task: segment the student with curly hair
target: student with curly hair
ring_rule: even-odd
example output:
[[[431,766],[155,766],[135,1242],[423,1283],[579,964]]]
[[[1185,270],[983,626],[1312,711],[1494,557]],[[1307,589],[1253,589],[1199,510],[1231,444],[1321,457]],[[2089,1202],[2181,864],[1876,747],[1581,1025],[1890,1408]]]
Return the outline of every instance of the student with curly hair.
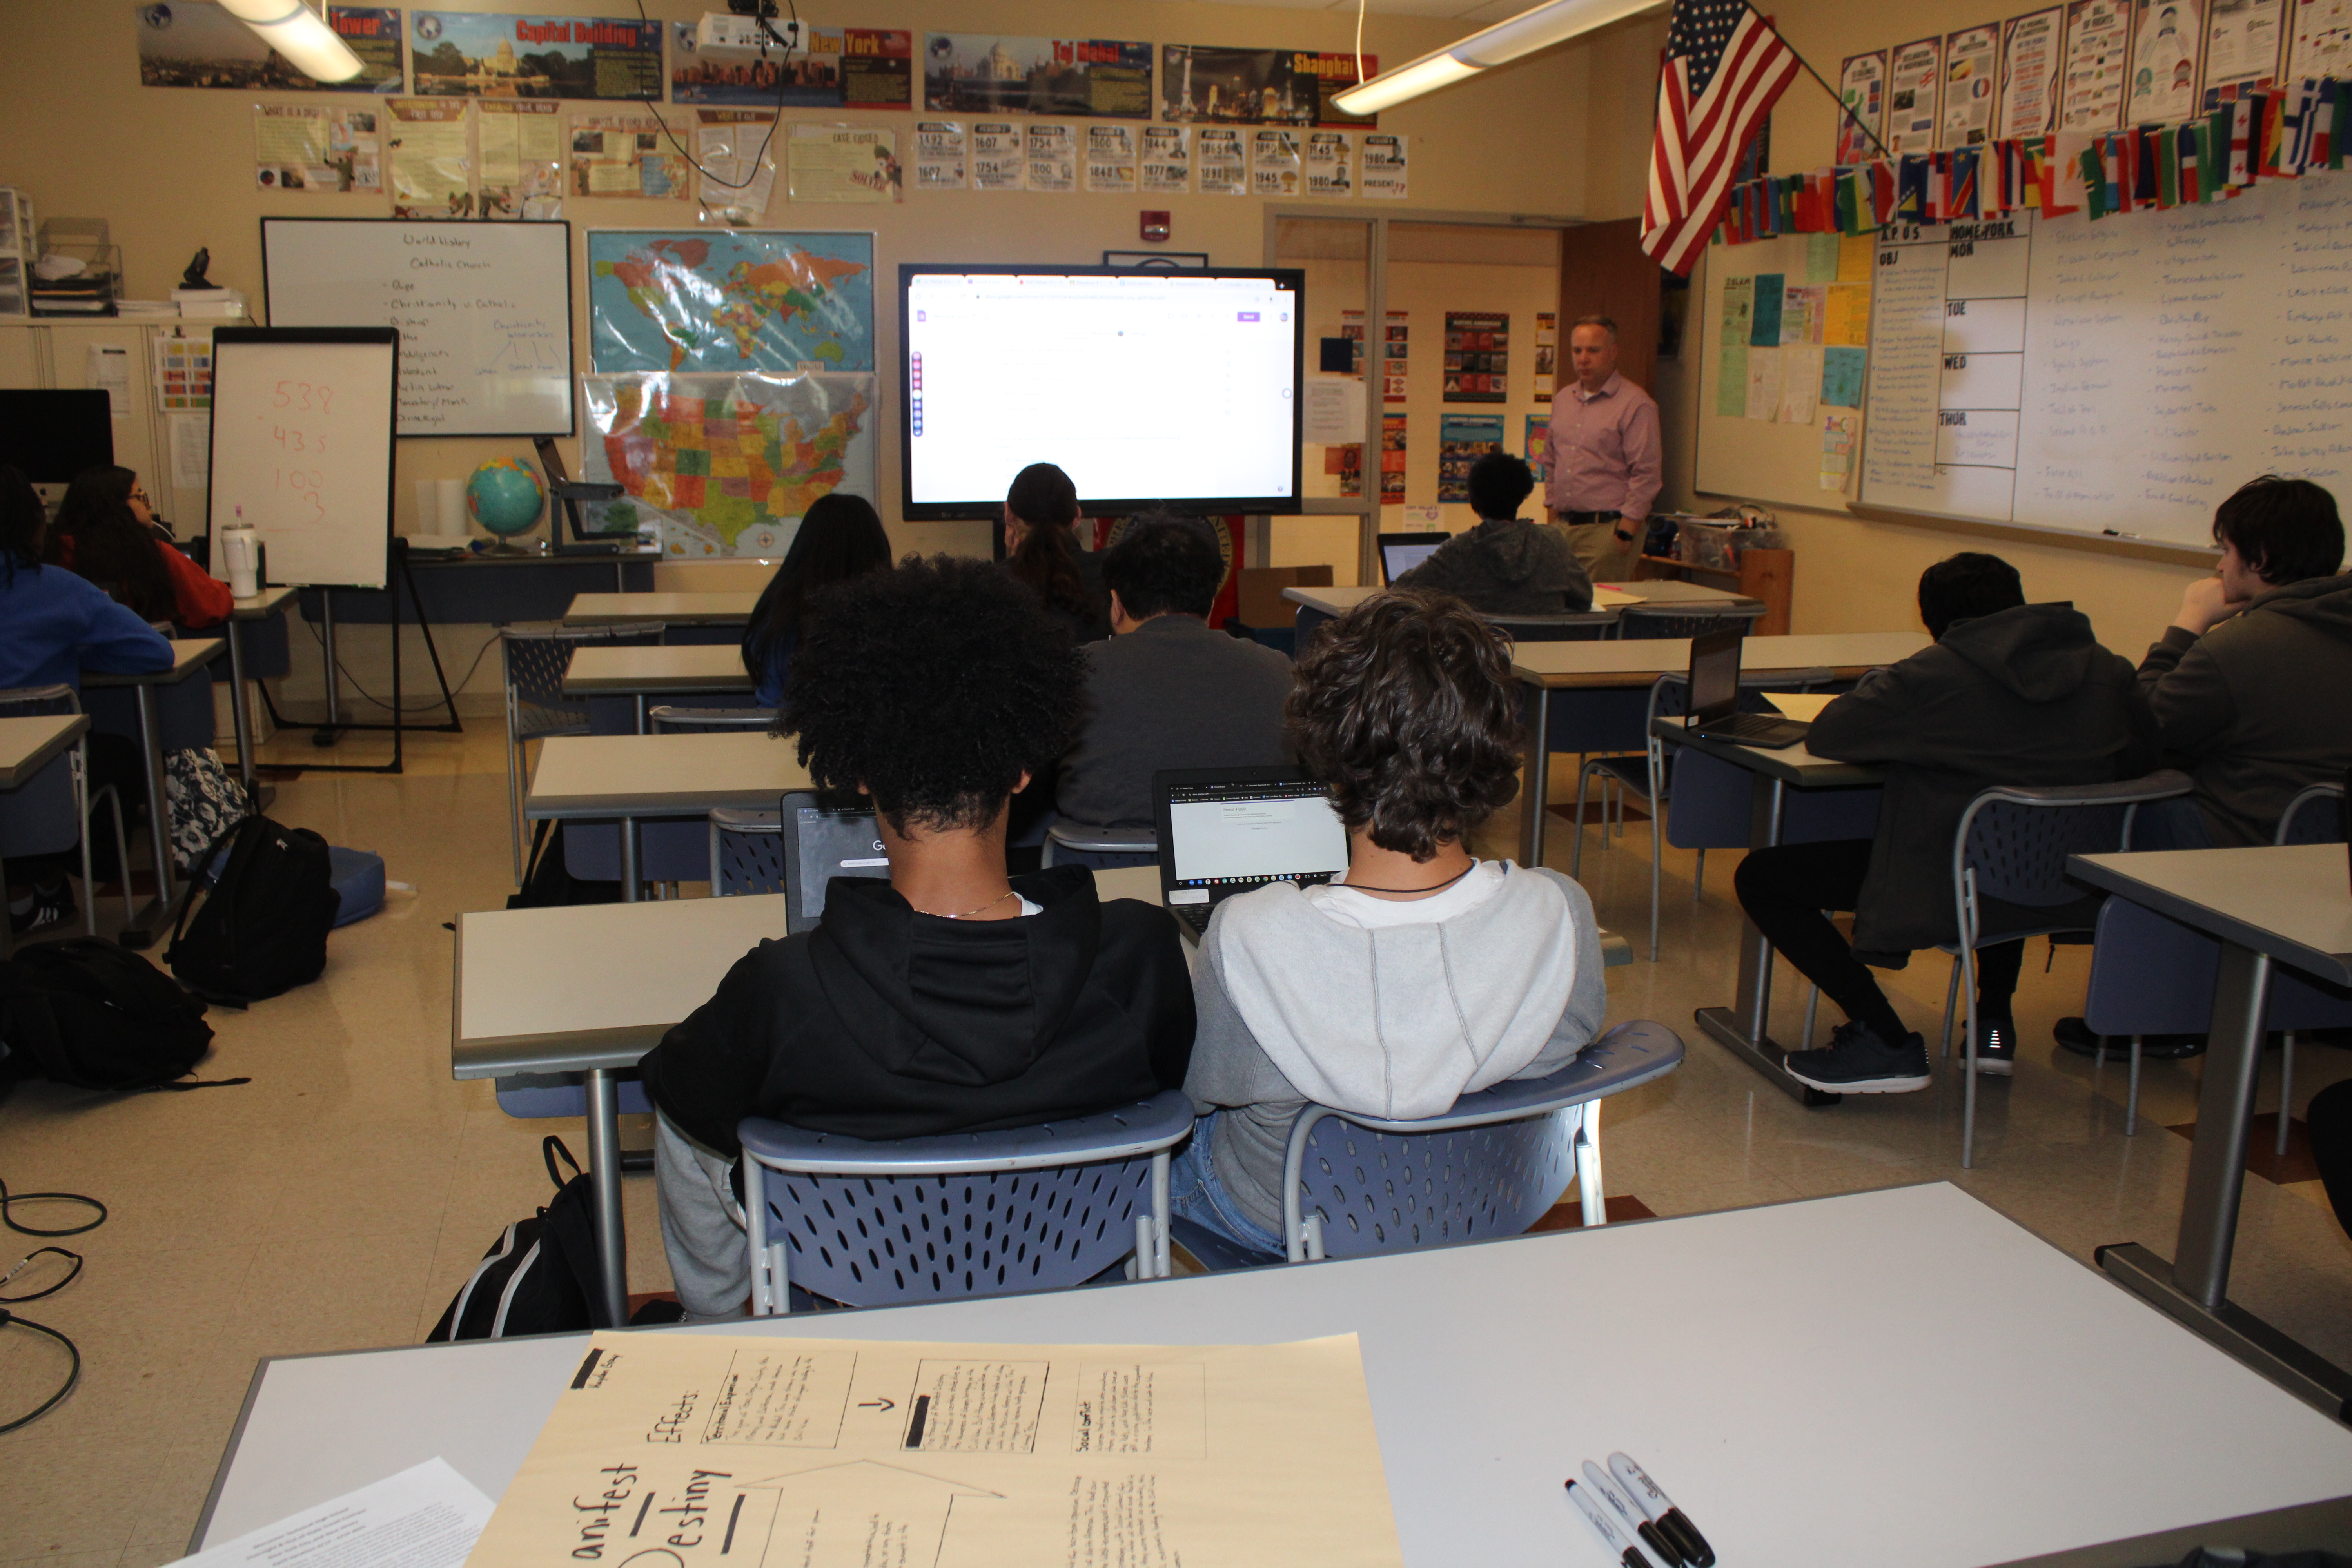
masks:
[[[1288,710],[1292,742],[1306,770],[1325,783],[1351,841],[1349,868],[1326,887],[1277,883],[1219,902],[1203,937],[1194,982],[1198,1026],[1186,1089],[1201,1119],[1173,1173],[1172,1210],[1257,1251],[1280,1253],[1284,1147],[1294,1118],[1306,1100],[1387,1118],[1413,1119],[1444,1111],[1461,1094],[1564,1068],[1600,1031],[1606,1004],[1597,925],[1585,890],[1558,872],[1474,858],[1469,834],[1517,794],[1521,746],[1507,641],[1465,604],[1448,596],[1401,589],[1367,600],[1318,631],[1300,656]]]
[[[870,796],[889,860],[888,878],[835,878],[818,929],[761,944],[733,965],[714,996],[643,1059],[645,1087],[659,1111],[656,1158],[664,1238],[681,1303],[697,1319],[735,1314],[750,1292],[743,1220],[731,1194],[739,1121],[755,1114],[809,1129],[882,1140],[1018,1126],[1102,1110],[1182,1083],[1194,1031],[1192,996],[1176,927],[1160,910],[1136,901],[1098,901],[1090,870],[1070,866],[1008,878],[1005,847],[1009,797],[1066,750],[1076,726],[1085,664],[1028,593],[992,563],[940,556],[855,577],[815,595],[791,662],[775,733],[797,737],[798,752],[819,788]]]

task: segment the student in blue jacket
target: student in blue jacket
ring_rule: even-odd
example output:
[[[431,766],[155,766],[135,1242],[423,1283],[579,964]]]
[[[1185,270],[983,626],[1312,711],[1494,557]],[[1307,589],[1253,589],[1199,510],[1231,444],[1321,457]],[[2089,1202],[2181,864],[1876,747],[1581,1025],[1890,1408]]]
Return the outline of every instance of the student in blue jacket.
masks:
[[[169,668],[174,657],[169,641],[97,586],[68,570],[40,565],[47,519],[41,501],[22,472],[0,466],[0,691],[62,684],[79,689],[80,672],[142,673]],[[77,857],[65,853],[16,857],[7,862],[10,929],[20,933],[60,923],[76,913],[65,870]],[[114,783],[126,804],[140,799],[141,763],[134,746],[119,737],[89,734],[90,790]]]

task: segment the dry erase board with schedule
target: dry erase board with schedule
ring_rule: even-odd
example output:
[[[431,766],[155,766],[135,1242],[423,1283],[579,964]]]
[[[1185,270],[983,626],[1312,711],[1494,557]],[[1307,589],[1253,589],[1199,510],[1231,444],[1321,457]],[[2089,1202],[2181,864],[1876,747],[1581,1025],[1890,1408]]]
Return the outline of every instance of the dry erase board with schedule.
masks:
[[[261,221],[267,314],[271,325],[291,327],[393,326],[402,333],[400,436],[562,436],[573,431],[570,225],[562,222],[519,223],[264,217]]]
[[[2245,480],[2268,471],[2310,479],[2345,498],[2352,488],[2352,180],[2325,174],[2260,184],[2234,200],[2091,220],[2080,213],[2038,223],[2030,212],[2001,222],[1890,228],[1877,255],[1860,506],[2188,547],[2210,547],[2213,508]]]
[[[381,588],[387,583],[392,523],[393,452],[399,342],[393,329],[220,328],[214,334],[214,395],[207,513],[214,531],[243,523],[255,528],[267,550],[268,578],[272,584]]]

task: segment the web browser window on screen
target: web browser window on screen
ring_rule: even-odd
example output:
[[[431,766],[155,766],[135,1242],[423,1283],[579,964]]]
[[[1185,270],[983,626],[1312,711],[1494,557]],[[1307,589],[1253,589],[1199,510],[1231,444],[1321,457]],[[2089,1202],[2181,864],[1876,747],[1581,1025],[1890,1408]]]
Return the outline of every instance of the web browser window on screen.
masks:
[[[1191,801],[1171,799],[1170,807],[1175,880],[1187,884],[1331,875],[1348,864],[1347,834],[1325,795],[1318,792]]]
[[[1081,498],[1287,498],[1292,491],[1297,294],[1263,279],[918,274],[908,280],[910,503],[955,503],[1002,498],[1017,471],[1033,462],[1055,462],[1070,475]]]

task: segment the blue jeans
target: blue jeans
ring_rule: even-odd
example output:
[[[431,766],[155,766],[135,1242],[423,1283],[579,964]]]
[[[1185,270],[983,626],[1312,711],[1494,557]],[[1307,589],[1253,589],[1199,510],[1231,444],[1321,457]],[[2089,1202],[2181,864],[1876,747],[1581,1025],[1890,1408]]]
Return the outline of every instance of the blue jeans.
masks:
[[[1185,1218],[1244,1247],[1281,1257],[1286,1253],[1285,1242],[1279,1235],[1264,1229],[1244,1213],[1223,1188],[1215,1174],[1213,1152],[1215,1126],[1220,1111],[1197,1120],[1191,1140],[1171,1163],[1171,1206],[1173,1215]]]
[[[2142,804],[2134,816],[2131,848],[2137,851],[2206,849],[2215,847],[2194,796],[2179,796]]]

